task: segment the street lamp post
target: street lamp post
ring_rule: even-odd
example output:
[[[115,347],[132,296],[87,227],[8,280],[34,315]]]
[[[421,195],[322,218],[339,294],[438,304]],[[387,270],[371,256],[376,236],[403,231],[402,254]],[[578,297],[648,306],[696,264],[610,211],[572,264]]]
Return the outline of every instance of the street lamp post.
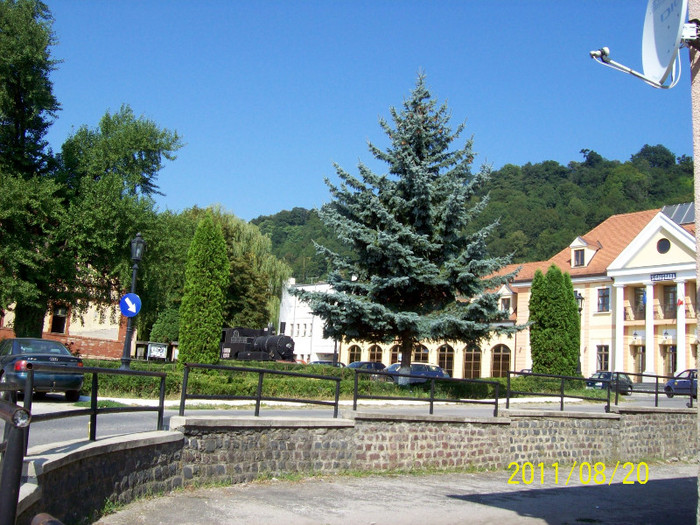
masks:
[[[577,374],[581,375],[582,371],[581,362],[581,350],[580,352],[583,337],[582,322],[582,314],[584,299],[583,295],[578,291],[575,292],[575,297],[577,304],[579,314],[580,318],[580,330],[579,335],[580,333],[579,350],[579,357],[577,365]]]
[[[135,293],[136,285],[136,277],[138,268],[138,264],[141,260],[146,247],[146,243],[139,232],[131,242],[131,259],[133,263],[132,269],[131,294]],[[121,369],[128,370],[130,367],[131,356],[130,358],[131,341],[133,336],[133,317],[128,317],[125,339],[121,361]]]

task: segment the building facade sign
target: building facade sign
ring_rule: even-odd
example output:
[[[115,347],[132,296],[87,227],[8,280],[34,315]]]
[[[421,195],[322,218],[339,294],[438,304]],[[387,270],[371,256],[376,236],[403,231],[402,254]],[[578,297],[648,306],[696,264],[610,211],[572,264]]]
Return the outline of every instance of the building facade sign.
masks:
[[[660,273],[658,274],[652,274],[651,273],[650,278],[652,282],[663,281],[671,281],[676,279],[676,273]]]

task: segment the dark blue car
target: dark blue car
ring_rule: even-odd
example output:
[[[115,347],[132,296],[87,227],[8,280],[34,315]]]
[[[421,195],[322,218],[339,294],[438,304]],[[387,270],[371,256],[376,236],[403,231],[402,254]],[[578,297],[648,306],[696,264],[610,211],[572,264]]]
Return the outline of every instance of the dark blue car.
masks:
[[[27,374],[27,366],[32,363],[43,364],[65,367],[66,372],[43,372],[35,371],[34,376],[34,392],[41,394],[49,392],[64,392],[67,401],[78,401],[83,382],[83,374],[71,371],[83,365],[82,360],[74,355],[63,345],[55,341],[33,338],[12,338],[0,341],[0,382],[17,384],[23,389]]]
[[[425,383],[431,378],[450,378],[449,374],[444,371],[440,366],[420,363],[414,363],[410,365],[408,370],[402,369],[400,363],[396,363],[389,366],[385,371],[390,374],[393,381],[400,384],[408,384]],[[420,376],[414,377],[400,378],[401,375]]]
[[[693,398],[697,398],[697,369],[688,369],[678,374],[672,379],[666,382],[664,389],[667,396],[671,398],[675,395],[692,395]]]

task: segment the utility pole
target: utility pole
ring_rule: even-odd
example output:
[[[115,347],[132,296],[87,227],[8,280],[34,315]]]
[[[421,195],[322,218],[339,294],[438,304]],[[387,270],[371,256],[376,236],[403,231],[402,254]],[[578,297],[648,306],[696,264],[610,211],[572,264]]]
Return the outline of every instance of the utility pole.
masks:
[[[696,318],[696,342],[700,323],[700,315],[698,308],[700,297],[700,245],[700,73],[700,51],[692,45],[689,48],[691,84],[691,112],[693,136],[694,182],[694,201],[696,256],[696,290],[695,294],[696,300],[695,304]],[[700,20],[700,0],[688,0],[688,20]],[[700,504],[699,502],[695,521],[700,525]],[[698,436],[700,436],[700,409],[698,415]],[[700,480],[700,468],[698,474]],[[696,367],[697,365],[697,354],[696,356]]]

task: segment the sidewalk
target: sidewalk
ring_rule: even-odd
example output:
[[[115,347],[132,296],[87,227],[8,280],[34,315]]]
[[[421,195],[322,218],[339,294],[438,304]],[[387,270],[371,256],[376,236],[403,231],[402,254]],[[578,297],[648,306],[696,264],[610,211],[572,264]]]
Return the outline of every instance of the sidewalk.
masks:
[[[177,491],[164,496],[137,501],[95,523],[101,525],[168,524],[177,523],[186,525],[235,524],[258,525],[275,523],[287,525],[348,524],[434,525],[481,524],[572,524],[576,523],[625,524],[696,523],[698,465],[685,463],[657,464],[648,464],[649,479],[645,484],[622,484],[622,476],[611,485],[582,484],[577,472],[566,487],[565,483],[570,465],[563,466],[556,484],[553,470],[546,465],[544,484],[538,470],[531,485],[524,485],[522,476],[518,485],[508,483],[514,470],[465,474],[450,474],[353,477],[343,476],[291,481],[274,480],[222,487]],[[636,472],[627,481],[637,481]]]

